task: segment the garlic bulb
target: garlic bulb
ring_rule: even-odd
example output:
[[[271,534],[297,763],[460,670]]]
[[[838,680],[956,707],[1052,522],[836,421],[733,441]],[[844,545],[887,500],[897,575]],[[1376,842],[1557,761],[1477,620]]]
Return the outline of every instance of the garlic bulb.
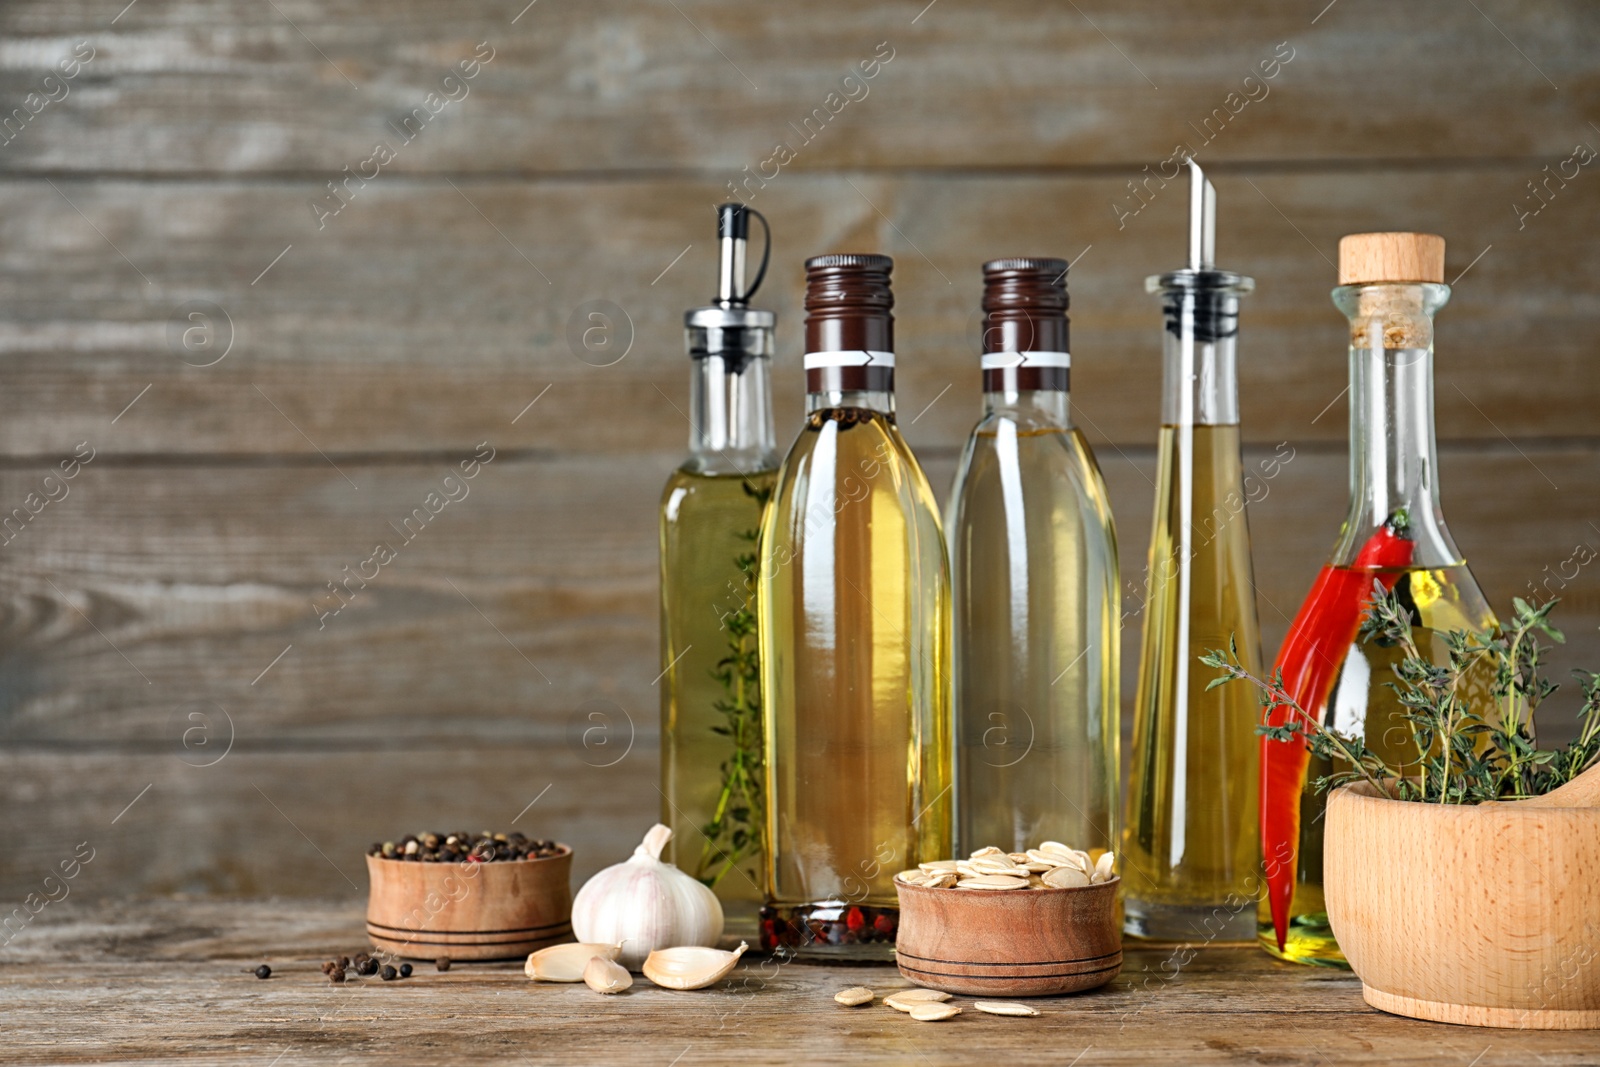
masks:
[[[581,888],[573,902],[571,920],[575,936],[583,942],[623,945],[617,962],[636,972],[653,950],[681,946],[714,946],[722,933],[723,917],[720,903],[707,886],[658,857],[673,833],[666,825],[656,824],[628,860],[597,873]]]

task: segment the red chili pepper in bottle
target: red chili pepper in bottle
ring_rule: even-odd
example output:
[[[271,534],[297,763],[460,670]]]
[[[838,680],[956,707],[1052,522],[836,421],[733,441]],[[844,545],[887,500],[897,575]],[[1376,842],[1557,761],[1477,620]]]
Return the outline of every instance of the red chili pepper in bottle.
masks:
[[[1291,625],[1274,665],[1284,679],[1282,693],[1319,722],[1324,721],[1334,681],[1359,630],[1376,581],[1391,589],[1413,557],[1414,543],[1409,537],[1406,512],[1396,511],[1366,542],[1348,567],[1324,565]],[[1298,863],[1301,794],[1310,756],[1303,736],[1285,742],[1261,737],[1260,823],[1269,902],[1279,950],[1284,950]],[[1279,706],[1266,717],[1269,725],[1287,724],[1294,712]]]

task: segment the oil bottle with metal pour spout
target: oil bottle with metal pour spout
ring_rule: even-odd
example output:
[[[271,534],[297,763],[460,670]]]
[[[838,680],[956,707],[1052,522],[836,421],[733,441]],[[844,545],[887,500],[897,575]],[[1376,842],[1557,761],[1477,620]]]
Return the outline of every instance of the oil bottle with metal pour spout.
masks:
[[[1127,934],[1143,938],[1189,941],[1249,941],[1256,935],[1257,866],[1257,700],[1242,686],[1206,687],[1215,675],[1197,661],[1208,650],[1236,645],[1241,662],[1258,673],[1261,659],[1240,442],[1236,371],[1239,298],[1253,290],[1253,279],[1215,267],[1215,190],[1191,159],[1189,262],[1185,267],[1147,280],[1146,289],[1161,296],[1163,308],[1163,387],[1154,520],[1147,568],[1143,634],[1122,855]]]

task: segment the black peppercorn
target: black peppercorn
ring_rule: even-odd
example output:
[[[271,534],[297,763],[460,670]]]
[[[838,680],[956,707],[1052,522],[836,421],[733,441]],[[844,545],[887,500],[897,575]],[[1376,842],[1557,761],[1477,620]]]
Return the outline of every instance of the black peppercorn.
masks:
[[[338,967],[342,969],[349,967],[351,962],[349,957],[341,955],[336,962]]]
[[[266,979],[270,977],[271,973],[271,969],[268,965],[262,964],[255,969],[254,974],[259,979]]]
[[[336,968],[329,972],[328,976],[331,982],[336,983],[342,983],[346,981],[346,973],[344,969],[340,968]]]
[[[400,966],[399,971],[400,977],[405,978],[410,977],[413,971],[413,966],[409,963],[404,963]]]
[[[391,981],[395,979],[397,975],[395,968],[390,965],[383,965],[381,972],[381,979],[384,981]]]
[[[441,972],[449,971],[451,966],[451,961],[449,957],[440,957],[435,961],[436,969]]]

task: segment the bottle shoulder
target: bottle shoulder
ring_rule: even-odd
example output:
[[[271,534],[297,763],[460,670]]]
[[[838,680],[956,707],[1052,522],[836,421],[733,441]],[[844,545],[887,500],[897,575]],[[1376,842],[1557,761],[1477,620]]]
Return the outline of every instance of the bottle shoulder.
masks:
[[[784,520],[779,516],[830,507],[836,511],[874,495],[887,493],[898,497],[918,528],[927,524],[930,532],[940,536],[937,502],[924,471],[891,416],[861,409],[823,409],[810,414],[779,471],[768,528]]]

